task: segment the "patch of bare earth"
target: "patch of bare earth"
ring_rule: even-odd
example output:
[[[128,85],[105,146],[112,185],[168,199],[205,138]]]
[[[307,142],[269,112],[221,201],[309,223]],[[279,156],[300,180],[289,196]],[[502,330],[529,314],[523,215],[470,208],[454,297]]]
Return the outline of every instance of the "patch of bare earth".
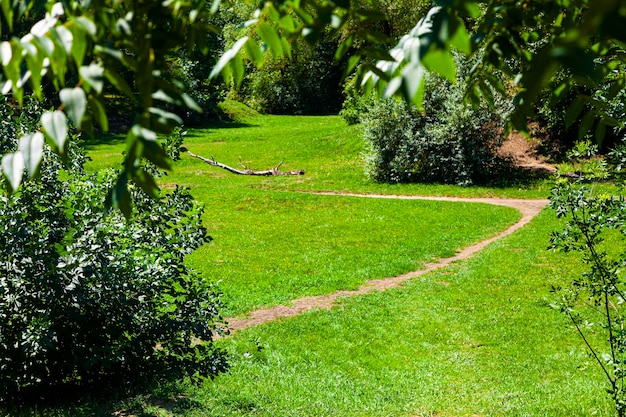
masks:
[[[510,158],[514,166],[535,171],[551,173],[557,172],[555,167],[547,162],[545,157],[538,152],[538,142],[532,140],[525,137],[521,134],[517,132],[513,132],[501,146],[498,151],[498,155],[505,158]]]

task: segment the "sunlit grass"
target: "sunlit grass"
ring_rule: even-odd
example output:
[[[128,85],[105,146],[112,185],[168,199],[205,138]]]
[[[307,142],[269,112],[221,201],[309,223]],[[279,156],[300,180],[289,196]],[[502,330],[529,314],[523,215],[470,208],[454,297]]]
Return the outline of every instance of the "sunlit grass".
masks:
[[[547,210],[522,230],[490,246],[471,259],[409,281],[401,288],[345,299],[330,311],[315,311],[242,331],[219,343],[231,353],[232,371],[197,386],[184,382],[162,385],[123,401],[93,400],[60,409],[48,409],[33,414],[51,415],[226,416],[370,416],[442,417],[465,416],[608,416],[612,414],[601,377],[567,319],[551,308],[551,288],[579,273],[573,258],[547,251],[549,232],[559,226],[552,213]],[[284,303],[297,297],[354,288],[366,280],[412,271],[435,257],[450,256],[459,248],[500,231],[520,216],[514,210],[480,204],[362,199],[351,197],[310,195],[284,191],[344,191],[368,193],[477,196],[546,197],[552,182],[540,181],[500,188],[432,185],[385,185],[373,183],[363,174],[363,147],[358,126],[346,126],[339,117],[259,116],[237,106],[238,124],[187,132],[185,146],[195,153],[236,167],[240,161],[253,169],[268,169],[283,161],[282,170],[305,169],[307,175],[264,178],[233,175],[185,155],[161,182],[165,191],[175,183],[190,187],[195,198],[206,206],[205,224],[214,240],[192,255],[189,262],[206,280],[218,281],[228,305],[226,314],[242,314],[256,307]],[[118,163],[124,140],[112,139],[117,145],[91,144],[92,170]]]
[[[570,258],[546,251],[546,231],[558,226],[552,214],[547,211],[522,231],[492,245],[472,259],[412,280],[401,288],[346,299],[330,311],[316,311],[243,331],[220,343],[233,354],[231,372],[199,386],[178,386],[185,394],[177,400],[169,396],[170,413],[150,405],[158,394],[117,405],[133,414],[152,410],[151,415],[210,416],[489,416],[611,416],[612,412],[601,375],[565,317],[549,306],[551,300],[550,287],[578,273]]]

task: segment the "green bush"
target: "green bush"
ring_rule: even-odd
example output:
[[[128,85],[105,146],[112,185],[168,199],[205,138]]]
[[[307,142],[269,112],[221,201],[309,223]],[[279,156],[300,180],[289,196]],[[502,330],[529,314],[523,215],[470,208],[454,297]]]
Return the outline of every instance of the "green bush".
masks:
[[[345,82],[344,91],[345,98],[342,104],[342,108],[340,114],[345,121],[350,125],[360,123],[369,109],[377,99],[377,95],[373,92],[364,93],[357,84],[358,78],[356,77],[351,77]]]
[[[245,103],[259,111],[271,114],[327,114],[336,113],[340,110],[343,97],[341,86],[341,65],[334,60],[334,52],[337,48],[337,40],[326,40],[313,47],[308,46],[305,42],[300,41],[292,60],[267,60],[262,69],[253,69],[248,72],[241,87],[234,96]]]
[[[8,401],[30,394],[53,393],[62,385],[91,385],[115,379],[117,385],[165,373],[211,376],[226,368],[223,355],[211,345],[212,334],[220,324],[220,295],[184,264],[184,257],[209,239],[201,222],[202,210],[186,190],[178,188],[156,201],[139,189],[131,189],[136,210],[130,220],[125,220],[120,213],[103,213],[103,201],[115,178],[115,172],[87,174],[76,156],[78,149],[73,148],[70,152],[75,165],[67,166],[49,152],[45,156],[39,179],[25,182],[16,194],[0,196],[0,374],[0,398]],[[15,132],[31,130],[35,124],[27,114],[11,115],[11,108],[6,100],[0,108],[3,116],[1,147],[14,148]]]
[[[504,100],[498,100],[495,109],[484,104],[476,108],[463,102],[463,69],[468,66],[459,61],[459,81],[454,85],[435,75],[427,74],[423,114],[416,108],[394,99],[376,101],[368,108],[363,117],[365,139],[370,147],[368,162],[370,176],[380,182],[437,182],[467,185],[487,180],[499,161],[495,153],[496,148],[503,140],[503,123],[508,107]]]

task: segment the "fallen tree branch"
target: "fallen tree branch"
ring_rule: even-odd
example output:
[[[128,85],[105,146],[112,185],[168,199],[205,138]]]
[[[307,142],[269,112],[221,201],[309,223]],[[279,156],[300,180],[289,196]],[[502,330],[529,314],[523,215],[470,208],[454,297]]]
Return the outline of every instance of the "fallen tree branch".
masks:
[[[216,161],[212,156],[210,159],[197,155],[188,150],[186,150],[190,156],[201,160],[209,165],[221,168],[235,174],[242,175],[265,176],[294,175],[304,175],[305,171],[303,170],[281,171],[278,168],[282,165],[282,161],[273,169],[258,171],[250,169],[244,166],[244,169],[242,170],[237,169]]]

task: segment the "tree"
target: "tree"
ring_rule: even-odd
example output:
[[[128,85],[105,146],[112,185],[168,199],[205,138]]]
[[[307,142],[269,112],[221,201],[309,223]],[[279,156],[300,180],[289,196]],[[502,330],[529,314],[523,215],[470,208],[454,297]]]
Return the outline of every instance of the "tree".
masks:
[[[153,196],[157,189],[152,177],[141,168],[139,162],[143,157],[164,168],[170,167],[156,139],[156,134],[169,133],[181,118],[165,109],[166,102],[197,109],[180,82],[161,78],[166,73],[168,56],[183,45],[204,47],[207,33],[220,30],[210,24],[210,17],[232,1],[175,0],[163,2],[69,1],[60,3],[3,0],[0,4],[4,20],[2,37],[10,35],[44,5],[47,15],[33,25],[29,34],[2,42],[2,92],[20,100],[26,90],[41,98],[43,80],[59,91],[57,110],[42,114],[43,128],[48,144],[62,156],[66,155],[66,136],[64,126],[68,119],[77,127],[92,131],[94,121],[106,131],[108,122],[103,89],[106,81],[137,104],[136,118],[127,135],[128,146],[123,170],[109,196],[108,204],[119,207],[128,216],[131,204],[127,185],[133,181]],[[337,59],[349,55],[346,71],[351,73],[363,57],[378,59],[377,65],[366,63],[360,67],[364,82],[387,96],[399,94],[419,105],[422,97],[424,68],[455,82],[455,68],[451,48],[470,54],[480,49],[487,52],[472,73],[468,96],[471,100],[492,99],[492,91],[510,91],[510,86],[493,75],[494,68],[515,80],[515,110],[511,118],[511,126],[526,132],[526,120],[532,115],[535,100],[558,68],[567,68],[572,75],[554,90],[555,102],[576,84],[595,85],[601,79],[608,81],[606,99],[616,96],[626,83],[623,71],[614,72],[625,60],[623,45],[626,35],[620,30],[626,20],[626,6],[623,1],[556,0],[512,1],[442,0],[439,7],[434,9],[392,49],[369,45],[355,51],[351,49],[363,39],[383,46],[390,39],[378,30],[356,25],[356,31],[343,34],[335,55]],[[210,75],[212,79],[221,74],[239,84],[243,79],[245,59],[258,67],[263,64],[262,48],[268,48],[275,58],[290,57],[292,42],[299,37],[313,44],[322,37],[341,33],[350,22],[376,22],[385,18],[379,2],[339,0],[277,0],[265,2],[246,23],[251,33],[239,39],[218,61]],[[607,127],[623,128],[623,122],[612,117],[597,97],[581,94],[568,110],[567,124],[574,123],[586,108],[580,127],[583,133],[594,127],[597,137],[603,137]],[[42,145],[29,141],[20,152],[3,157],[3,173],[11,189],[20,185],[23,167],[36,174]],[[121,67],[131,72],[133,83],[128,83],[120,74]]]

